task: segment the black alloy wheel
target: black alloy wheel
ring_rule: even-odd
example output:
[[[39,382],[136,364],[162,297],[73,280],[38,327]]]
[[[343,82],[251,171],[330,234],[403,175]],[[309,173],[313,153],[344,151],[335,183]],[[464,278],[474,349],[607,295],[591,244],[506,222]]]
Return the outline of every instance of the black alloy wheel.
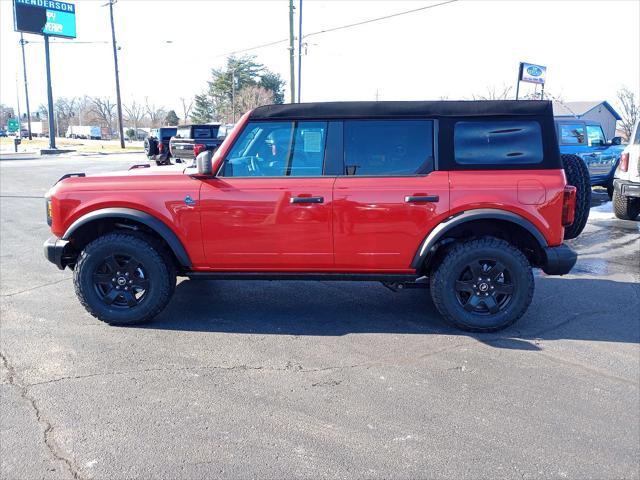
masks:
[[[133,256],[113,254],[106,258],[97,267],[93,275],[93,284],[99,298],[107,305],[118,308],[130,308],[135,307],[144,301],[150,284],[147,271],[139,260]]]
[[[513,275],[500,261],[490,260],[474,260],[465,266],[455,284],[456,297],[459,303],[466,311],[481,315],[495,314],[505,309],[511,300],[514,290]]]

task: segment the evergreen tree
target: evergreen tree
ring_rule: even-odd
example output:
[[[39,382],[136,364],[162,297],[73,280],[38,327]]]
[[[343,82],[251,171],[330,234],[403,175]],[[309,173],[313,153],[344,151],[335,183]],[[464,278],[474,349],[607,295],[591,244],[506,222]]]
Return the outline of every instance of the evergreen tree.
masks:
[[[285,82],[279,74],[266,70],[264,74],[261,76],[259,84],[261,87],[273,93],[273,98],[274,103],[279,104],[284,103],[284,92]]]
[[[192,112],[190,116],[191,120],[195,123],[208,123],[214,121],[214,116],[215,110],[214,105],[211,99],[208,95],[204,94],[200,94],[194,96],[194,106]]]
[[[170,110],[167,114],[165,118],[165,124],[168,125],[173,126],[177,126],[179,123],[179,119],[175,111],[174,110]]]

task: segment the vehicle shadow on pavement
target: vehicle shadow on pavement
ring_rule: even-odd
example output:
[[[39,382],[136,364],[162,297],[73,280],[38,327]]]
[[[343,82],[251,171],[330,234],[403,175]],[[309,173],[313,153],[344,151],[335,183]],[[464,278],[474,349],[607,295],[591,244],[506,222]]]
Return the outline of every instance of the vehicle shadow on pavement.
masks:
[[[569,339],[611,342],[640,343],[640,284],[607,280],[549,277],[538,277],[536,281],[536,292],[531,306],[525,315],[512,327],[494,334],[471,334],[446,325],[432,303],[428,290],[411,290],[395,293],[376,283],[364,282],[346,282],[184,281],[178,284],[174,297],[167,309],[152,322],[141,327],[152,329],[244,334],[340,336],[347,334],[369,333],[457,335],[471,337],[498,349],[539,350],[537,343],[541,340]]]

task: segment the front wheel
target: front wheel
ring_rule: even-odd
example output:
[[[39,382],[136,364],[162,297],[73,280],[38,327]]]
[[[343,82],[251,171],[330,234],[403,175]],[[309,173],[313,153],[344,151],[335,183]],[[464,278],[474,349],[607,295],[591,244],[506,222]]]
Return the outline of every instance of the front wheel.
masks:
[[[446,255],[440,264],[431,275],[431,293],[435,306],[447,322],[463,330],[474,332],[489,332],[501,330],[511,325],[525,313],[532,300],[534,285],[532,270],[526,257],[517,249],[506,241],[491,237],[485,237],[456,245]]]
[[[174,290],[176,280],[174,268],[167,254],[162,251],[161,246],[146,236],[126,233],[110,233],[95,240],[85,247],[81,253],[76,264],[73,277],[76,294],[82,304],[89,313],[100,320],[110,324],[119,325],[139,323],[150,320],[162,311],[168,303]]]

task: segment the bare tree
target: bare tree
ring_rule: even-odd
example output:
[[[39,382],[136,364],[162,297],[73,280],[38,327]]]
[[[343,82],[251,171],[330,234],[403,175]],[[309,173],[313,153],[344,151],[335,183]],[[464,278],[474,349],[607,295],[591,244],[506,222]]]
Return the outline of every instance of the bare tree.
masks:
[[[510,92],[512,89],[512,87],[503,85],[502,90],[497,90],[495,86],[487,87],[487,94],[473,94],[472,97],[475,100],[506,100],[510,98]]]
[[[123,108],[125,112],[125,117],[130,127],[132,123],[137,136],[137,131],[140,124],[144,118],[146,114],[144,106],[140,104],[133,100],[131,104],[124,104]]]
[[[75,115],[76,119],[73,123],[79,125],[83,125],[87,122],[93,120],[95,116],[92,112],[92,102],[90,98],[86,95],[82,97],[76,97],[77,100],[76,105],[77,114]]]
[[[113,130],[113,126],[115,114],[115,109],[116,105],[108,97],[90,97],[91,104],[90,111],[101,124],[109,128],[110,134]]]
[[[255,85],[249,85],[240,90],[236,96],[236,103],[235,107],[237,116],[238,117],[245,112],[260,106],[274,103],[274,92],[263,87]],[[232,111],[226,112],[227,115],[226,122],[231,122],[233,119]]]
[[[0,104],[0,128],[3,128],[7,123],[9,118],[13,118],[15,114],[14,111],[13,107],[10,107],[3,104]]]
[[[186,123],[189,116],[193,107],[194,100],[193,97],[186,99],[184,97],[180,98],[181,102],[182,102],[183,112],[183,122]]]
[[[75,117],[79,99],[76,97],[66,98],[68,97],[59,97],[56,101],[54,106],[55,112],[56,132],[58,136],[64,136],[68,128],[72,121],[73,117]]]
[[[145,109],[150,121],[150,126],[153,128],[162,126],[167,113],[163,106],[157,106],[154,104],[150,103],[149,98],[145,96]]]
[[[640,115],[640,107],[636,101],[634,92],[630,91],[626,86],[617,91],[617,97],[621,107],[621,114],[622,120],[620,121],[623,133],[626,141],[630,140],[634,126]]]

